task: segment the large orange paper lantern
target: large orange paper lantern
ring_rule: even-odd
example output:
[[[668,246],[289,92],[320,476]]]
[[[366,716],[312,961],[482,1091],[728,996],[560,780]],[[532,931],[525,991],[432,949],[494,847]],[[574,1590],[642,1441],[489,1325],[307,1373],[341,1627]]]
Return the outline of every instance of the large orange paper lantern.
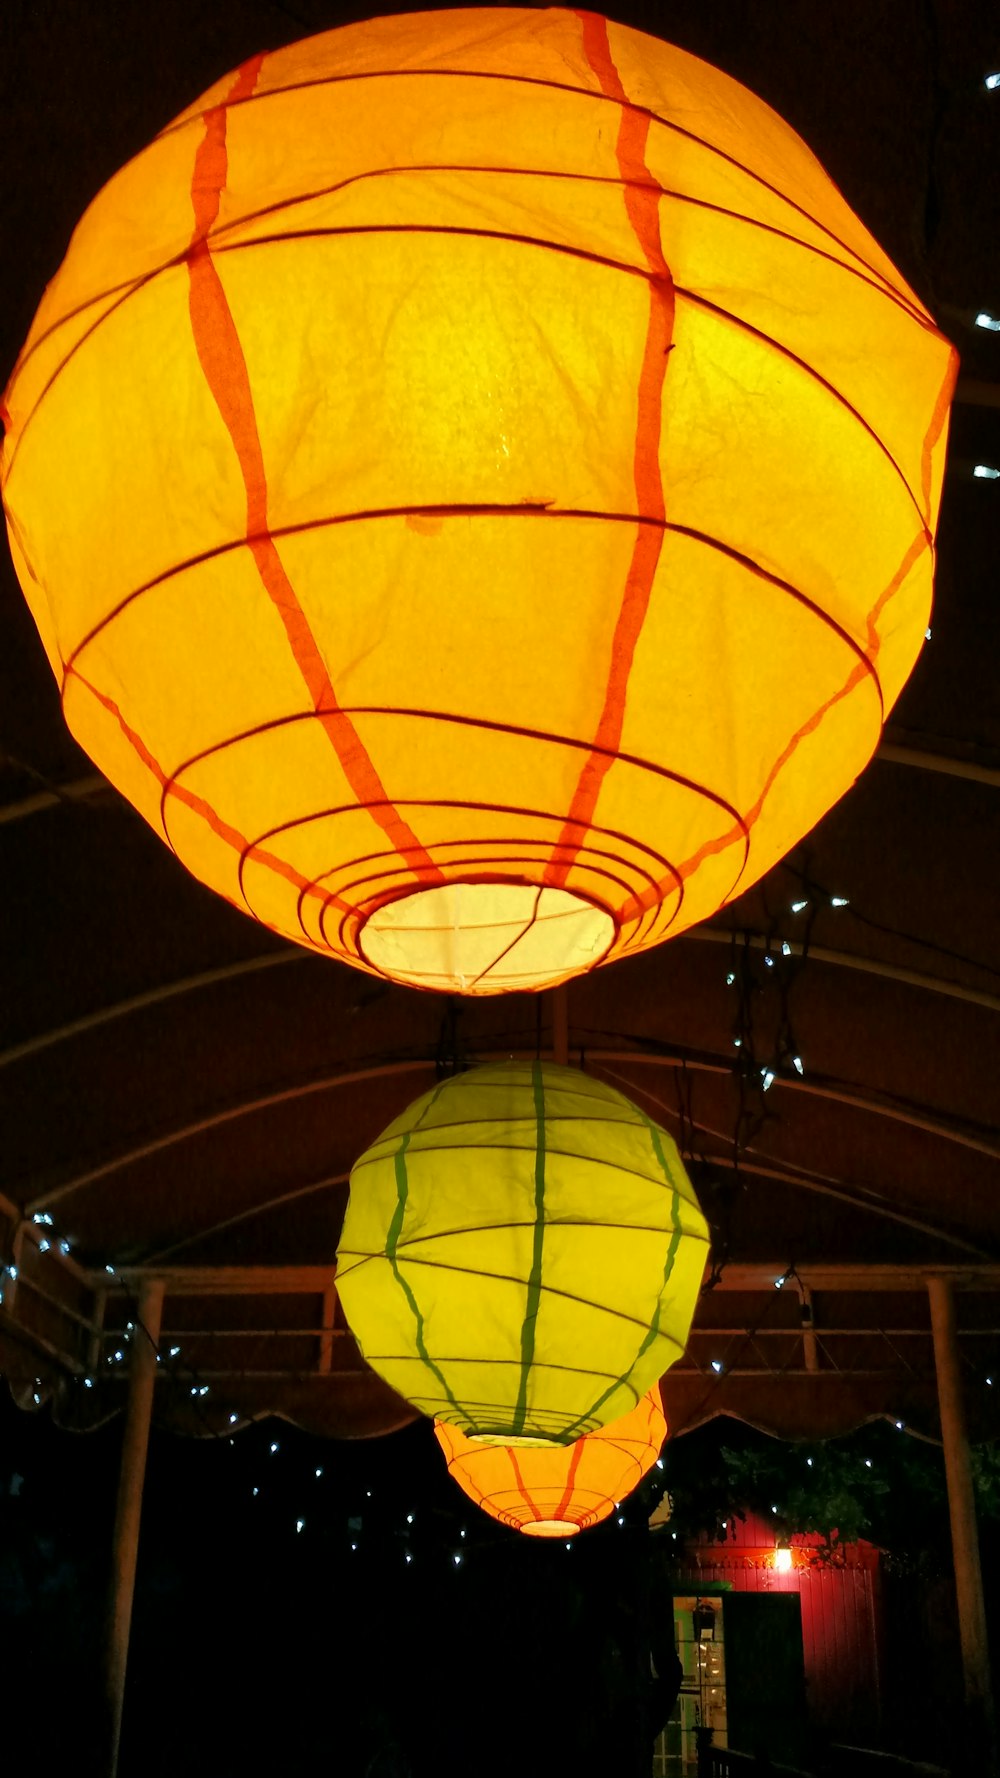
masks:
[[[376,19],[253,58],[191,106],[97,196],[45,297],[9,384],[2,475],[14,561],[60,685],[67,722],[85,749],[199,878],[284,936],[400,981],[473,993],[542,987],[685,930],[760,876],[840,796],[870,759],[929,621],[932,552],[955,354],[796,134],[749,92],[694,57],[589,12],[487,9]]]
[[[708,1228],[671,1136],[613,1087],[574,1068],[538,1061],[488,1064],[446,1079],[407,1108],[355,1163],[337,1257],[336,1287],[348,1322],[368,1363],[411,1405],[473,1437],[567,1445],[628,1412],[684,1352],[707,1255]]]
[[[476,1442],[451,1425],[436,1421],[434,1430],[454,1480],[487,1515],[530,1536],[567,1537],[607,1519],[615,1505],[633,1491],[658,1458],[667,1430],[657,1385],[628,1414],[567,1446],[512,1447]]]

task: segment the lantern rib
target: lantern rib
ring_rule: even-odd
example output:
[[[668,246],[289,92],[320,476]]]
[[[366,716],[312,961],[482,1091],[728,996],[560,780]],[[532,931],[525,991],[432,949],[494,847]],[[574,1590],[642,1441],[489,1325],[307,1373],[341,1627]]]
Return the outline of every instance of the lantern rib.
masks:
[[[213,247],[229,234],[265,216],[280,213],[306,203],[334,195],[366,180],[418,173],[452,173],[540,178],[617,186],[646,183],[567,169],[449,163],[413,163],[405,165],[370,169],[325,186],[303,191],[250,211],[210,229],[207,238]],[[823,248],[762,219],[680,190],[652,182],[663,199],[708,211],[778,238],[846,272],[898,307],[923,330],[947,344],[944,336],[926,313],[910,304],[896,288],[883,282],[862,260],[856,266]],[[162,274],[183,264],[188,253],[186,247],[148,270],[110,286],[63,312],[31,341],[17,361],[9,379],[8,393],[38,350],[62,328],[98,304],[117,297],[122,302]],[[118,302],[102,313],[82,338],[91,338],[94,328],[115,312]],[[57,376],[72,356],[75,346],[52,375]],[[816,227],[824,228],[806,212],[799,212]]]
[[[549,811],[491,803],[442,799],[432,804],[428,799],[400,799],[396,805],[401,808],[415,807],[454,808],[501,814],[513,814],[536,820],[556,821],[561,818]],[[357,805],[341,806],[317,810],[279,825],[258,836],[253,845],[261,846],[276,834],[352,812]],[[655,889],[657,881],[646,868],[620,854],[588,844],[580,850],[618,865],[623,872],[630,869],[645,880],[651,889]],[[591,834],[616,838],[634,846],[666,869],[670,869],[669,861],[641,842],[632,842],[625,834],[591,824]],[[496,835],[477,843],[492,846],[531,845],[544,848],[547,841],[524,836]],[[337,868],[345,871],[358,868],[362,864],[378,862],[388,856],[384,852],[367,854],[342,862]],[[476,845],[475,839],[464,836],[436,842],[433,849]],[[319,886],[332,872],[326,872],[310,881]],[[477,860],[460,858],[448,862],[453,865],[464,865]],[[496,863],[509,863],[509,854],[504,854]],[[612,881],[620,880],[610,872],[606,872]],[[482,859],[484,869],[491,861]]]
[[[468,985],[470,992],[487,975],[493,971],[516,947],[536,923],[542,890],[539,885],[530,915],[517,934],[484,969],[479,972]],[[465,864],[463,860],[451,861],[452,869],[457,864]],[[511,863],[526,862],[522,859],[511,858]],[[321,914],[321,931],[326,909]],[[609,880],[615,880],[609,876]]]
[[[885,457],[908,494],[921,521],[929,545],[933,542],[927,515],[902,469],[880,436],[854,405],[821,373],[778,340],[739,316],[691,290],[677,286],[675,293],[677,297],[717,316],[756,338],[795,365],[836,400],[865,431]]]
[[[581,1155],[578,1150],[560,1150],[547,1143],[549,1157],[595,1167],[608,1167],[619,1175],[636,1178],[649,1187],[673,1191],[677,1188],[668,1180],[662,1182],[635,1167],[628,1167],[617,1158],[607,1160],[595,1155]],[[421,1157],[438,1154],[453,1156],[459,1152],[475,1158],[477,1144],[464,1148],[458,1143],[424,1144],[414,1151]],[[607,1128],[608,1119],[584,1114],[568,1116],[550,1116],[547,1123],[550,1129],[562,1122],[579,1126],[590,1123]],[[535,1153],[534,1138],[521,1142],[490,1141],[490,1152]],[[534,1226],[530,1219],[523,1223],[511,1222],[495,1225],[474,1224],[441,1231],[440,1238],[467,1233],[473,1228]],[[358,1175],[368,1166],[375,1165],[386,1156],[376,1143],[354,1169]],[[557,1216],[551,1219],[560,1226],[591,1226],[587,1219],[564,1218]],[[625,1229],[645,1229],[645,1224],[603,1222],[601,1226]],[[474,1127],[472,1120],[467,1124],[457,1122],[446,1125],[449,1132]],[[622,1128],[634,1131],[639,1127],[635,1123],[618,1120]],[[436,1230],[433,1236],[413,1236],[415,1242],[439,1238]],[[676,1221],[676,1207],[671,1214]],[[399,1245],[404,1246],[409,1244],[400,1240]]]
[[[224,242],[208,254],[209,261],[224,253],[245,251],[295,240],[394,234],[435,235],[493,240],[551,251],[655,284],[661,273],[582,248],[516,232],[451,225],[405,223],[315,227],[284,231],[275,235],[259,235],[248,241]],[[136,282],[79,337],[45,382],[23,423],[8,460],[7,479],[11,477],[23,440],[44,399],[59,376],[100,325],[114,314],[130,295],[166,271],[191,262],[192,252],[189,248]],[[677,286],[674,294],[714,312],[751,333],[794,362],[851,412],[869,433],[890,461],[920,510],[918,502],[887,447],[849,401],[831,383],[780,342],[688,288]]]
[[[646,1320],[604,1303],[594,1301],[577,1293],[545,1283],[544,1295],[599,1311],[609,1319],[641,1330],[643,1340],[633,1365],[656,1338],[676,1348],[679,1356],[682,1349],[673,1336],[660,1330],[655,1319],[652,1329]],[[510,1283],[524,1289],[525,1279],[503,1272],[488,1271],[478,1267],[466,1267],[407,1254],[405,1261],[406,1266],[419,1266],[432,1270],[443,1270],[452,1275],[488,1279],[493,1282]],[[356,1263],[345,1266],[338,1264],[336,1277],[358,1272],[367,1264],[382,1262],[385,1256],[380,1253],[359,1255]],[[675,1230],[674,1235],[678,1240],[680,1233],[686,1233],[689,1241],[702,1243],[708,1249],[708,1240],[695,1231]],[[481,1357],[477,1356],[475,1362],[518,1365],[519,1359]],[[580,1417],[573,1425],[582,1425],[612,1393],[613,1389],[607,1392],[589,1413]],[[462,1360],[462,1355],[439,1354],[442,1364]],[[390,1354],[365,1352],[370,1362],[375,1358],[388,1359]],[[541,1366],[575,1372],[576,1366]],[[672,1253],[664,1272],[667,1279],[673,1266]],[[600,1375],[587,1366],[579,1374]],[[612,1387],[617,1387],[621,1379],[617,1376]],[[340,1248],[339,1255],[353,1251]],[[674,1254],[676,1250],[672,1236],[671,1249]],[[421,1337],[424,1323],[421,1316]],[[536,1360],[534,1368],[541,1368]]]
[[[725,556],[778,590],[786,593],[832,629],[874,674],[874,669],[861,644],[807,593],[760,564],[754,558],[710,533],[666,519],[639,513],[605,511],[520,502],[511,503],[426,504],[365,509],[305,520],[272,529],[266,535],[274,541],[340,525],[409,517],[471,518],[507,515],[533,520],[576,520],[653,527],[687,538]],[[253,539],[241,536],[213,546],[161,571],[125,596],[72,646],[65,663],[66,670],[73,669],[84,650],[135,601],[187,572],[247,547]],[[345,714],[404,714],[490,727],[589,748],[592,743],[455,713],[381,706],[343,706]],[[306,711],[278,718],[243,732],[236,740],[281,724],[312,718],[316,713]],[[192,756],[177,771],[182,771],[232,742],[228,739]],[[674,777],[678,776],[635,756],[617,754],[622,758]]]
[[[503,73],[496,70],[436,69],[385,69],[321,76],[257,90],[249,97],[229,101],[230,108],[263,101],[299,90],[373,79],[416,79],[455,78],[470,81],[495,81],[548,89],[571,94],[582,99],[617,105],[639,113],[661,127],[690,141],[730,165],[809,221],[889,290],[895,289],[888,278],[832,230],[820,222],[791,197],[737,158],[701,136],[648,107],[641,106],[627,97],[619,99],[607,93],[537,76]],[[157,141],[180,130],[193,126],[204,113],[198,112],[180,118],[160,132]],[[933,321],[920,304],[913,317],[933,326]],[[918,300],[908,291],[898,293],[904,302],[910,297],[915,304]],[[938,338],[945,338],[934,328]],[[832,191],[838,189],[829,181]]]

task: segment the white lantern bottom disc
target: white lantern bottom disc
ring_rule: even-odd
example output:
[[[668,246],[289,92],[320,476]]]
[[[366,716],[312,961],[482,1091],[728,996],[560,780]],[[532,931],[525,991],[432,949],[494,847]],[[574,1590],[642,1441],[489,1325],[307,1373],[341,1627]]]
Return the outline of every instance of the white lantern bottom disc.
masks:
[[[615,937],[615,925],[608,911],[567,890],[508,882],[455,882],[413,892],[383,906],[370,916],[360,935],[360,951],[369,964],[390,979],[423,988],[474,996],[545,989],[597,965],[606,954]]]
[[[569,1537],[577,1534],[580,1528],[578,1524],[572,1521],[560,1519],[527,1520],[519,1525],[519,1529],[524,1535],[546,1537]]]

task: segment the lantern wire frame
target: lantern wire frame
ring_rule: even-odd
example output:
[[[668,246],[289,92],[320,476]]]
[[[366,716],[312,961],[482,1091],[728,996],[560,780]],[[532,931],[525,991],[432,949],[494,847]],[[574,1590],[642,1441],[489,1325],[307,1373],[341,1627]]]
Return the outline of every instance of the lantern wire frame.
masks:
[[[489,1064],[446,1078],[410,1106],[355,1163],[337,1259],[337,1289],[347,1320],[369,1364],[414,1407],[475,1437],[505,1444],[569,1444],[630,1410],[684,1351],[709,1248],[707,1225],[672,1138],[614,1087],[575,1068],[537,1061]]]
[[[42,303],[7,388],[0,478],[15,564],[79,743],[197,877],[268,927],[312,949],[418,987],[482,994],[543,988],[686,930],[750,885],[833,805],[867,763],[924,638],[955,352],[794,132],[739,84],[685,52],[587,11],[483,8],[374,19],[251,58],[180,115],[93,200]]]

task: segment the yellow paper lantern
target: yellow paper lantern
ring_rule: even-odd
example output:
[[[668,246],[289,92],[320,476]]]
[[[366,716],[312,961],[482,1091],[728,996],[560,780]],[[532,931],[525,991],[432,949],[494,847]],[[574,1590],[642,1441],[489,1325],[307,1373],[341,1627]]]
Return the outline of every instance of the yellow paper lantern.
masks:
[[[337,1287],[347,1319],[368,1363],[413,1406],[473,1437],[568,1444],[625,1414],[683,1352],[704,1267],[708,1229],[671,1137],[614,1088],[575,1069],[539,1062],[482,1066],[446,1080],[408,1107],[355,1164],[338,1254]]]
[[[569,1537],[608,1518],[614,1506],[632,1492],[656,1461],[667,1430],[657,1385],[626,1415],[567,1446],[513,1447],[472,1441],[455,1427],[436,1421],[435,1434],[444,1453],[451,1476],[474,1503],[495,1520],[534,1537]]]
[[[376,19],[253,58],[191,106],[101,192],[81,221],[10,379],[1,472],[14,559],[79,742],[197,877],[285,937],[404,982],[471,993],[540,988],[685,930],[755,880],[839,798],[868,761],[925,634],[954,352],[798,137],[758,99],[699,59],[591,13],[491,8]]]

